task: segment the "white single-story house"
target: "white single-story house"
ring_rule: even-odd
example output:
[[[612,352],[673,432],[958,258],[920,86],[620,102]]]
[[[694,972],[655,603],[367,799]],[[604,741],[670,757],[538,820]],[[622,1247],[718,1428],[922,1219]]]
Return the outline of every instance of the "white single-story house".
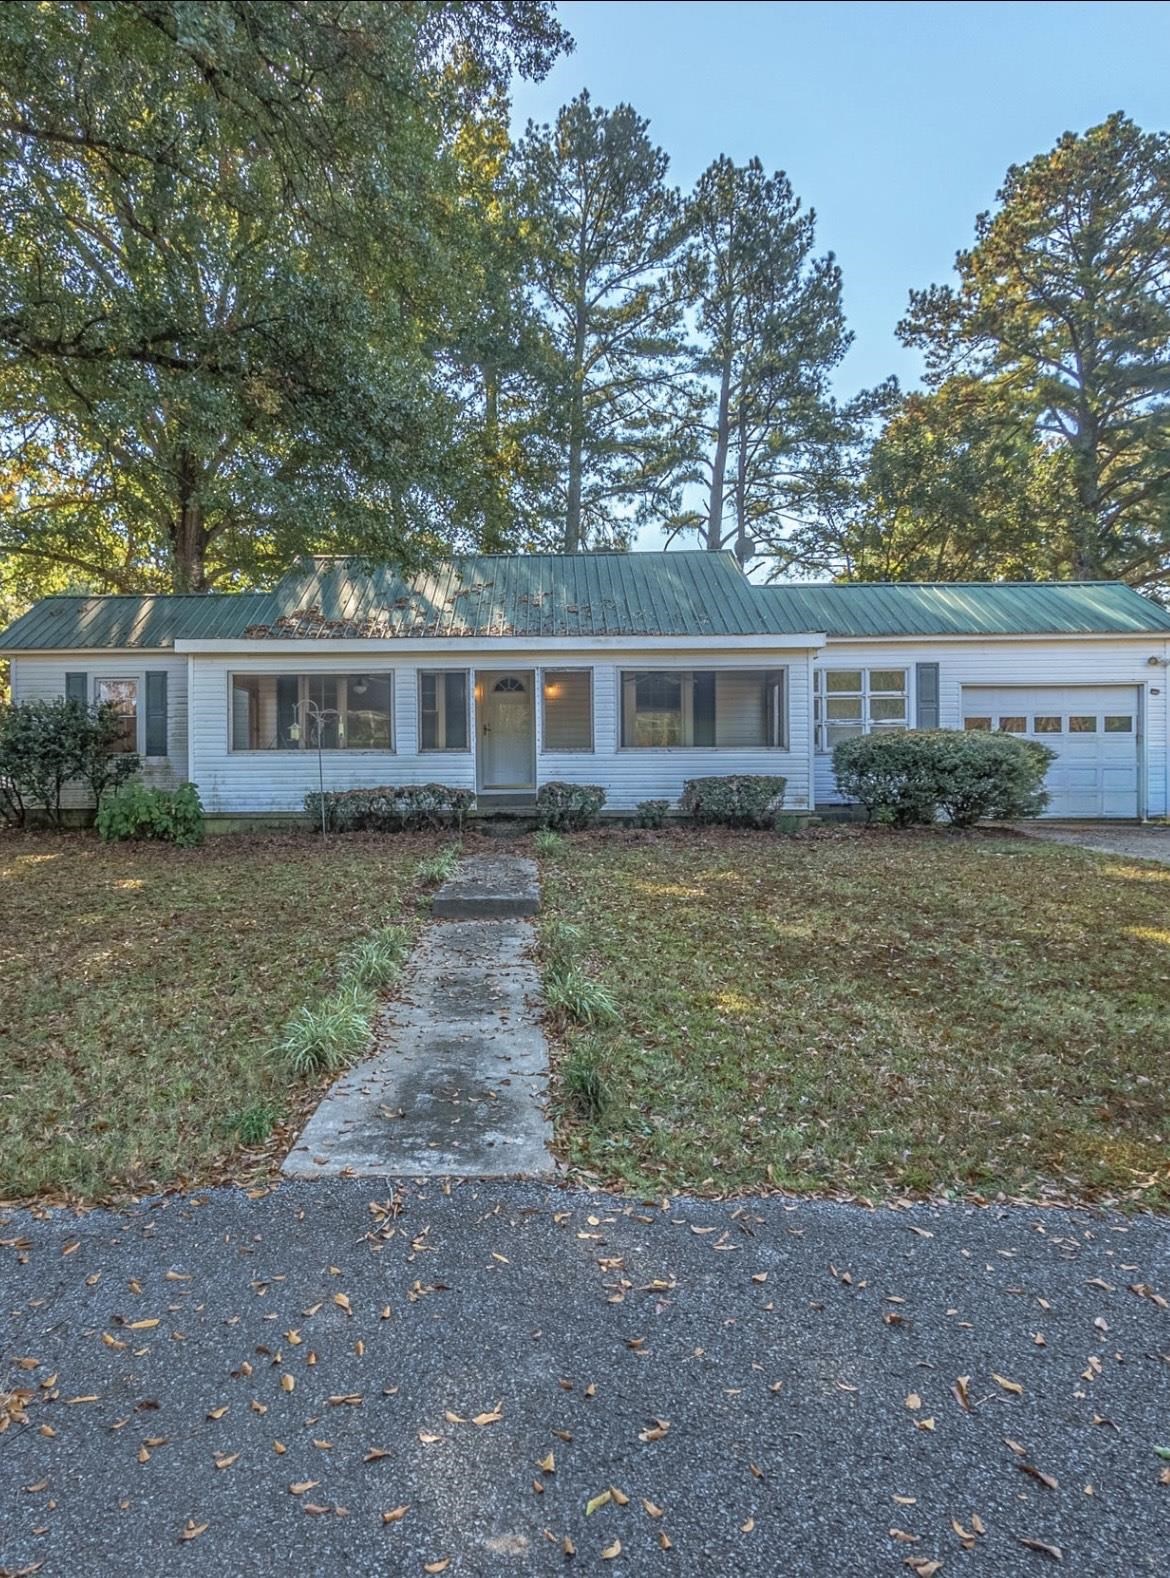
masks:
[[[1052,746],[1050,817],[1159,818],[1170,810],[1167,691],[1170,613],[1121,583],[752,584],[731,555],[694,552],[460,557],[417,577],[340,558],[318,558],[292,571],[270,593],[46,597],[0,635],[0,654],[10,658],[13,700],[61,696],[116,703],[125,715],[125,746],[142,754],[144,777],[159,786],[193,781],[209,814],[237,817],[299,812],[318,778],[317,729],[321,728],[327,788],[439,782],[477,791],[480,806],[522,807],[551,779],[601,784],[610,810],[628,810],[647,798],[677,799],[687,778],[711,774],[774,773],[786,777],[785,807],[799,812],[840,803],[830,761],[833,743],[849,734],[910,726],[1008,730]]]

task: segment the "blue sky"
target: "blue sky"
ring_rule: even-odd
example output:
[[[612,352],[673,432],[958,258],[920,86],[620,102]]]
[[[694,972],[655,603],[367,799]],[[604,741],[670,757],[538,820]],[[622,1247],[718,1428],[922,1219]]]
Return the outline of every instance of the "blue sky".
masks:
[[[918,358],[898,345],[894,332],[910,288],[948,279],[956,250],[970,242],[975,214],[991,205],[1006,168],[1050,147],[1065,129],[1082,130],[1121,108],[1147,130],[1170,127],[1170,3],[763,3],[601,3],[564,3],[557,9],[578,46],[541,84],[517,83],[514,96],[515,121],[547,120],[584,86],[605,107],[625,99],[650,119],[652,134],[671,157],[673,180],[685,187],[720,152],[787,171],[796,191],[817,212],[820,249],[835,251],[843,270],[847,314],[856,339],[839,379],[843,394],[896,372],[905,385],[917,381]]]

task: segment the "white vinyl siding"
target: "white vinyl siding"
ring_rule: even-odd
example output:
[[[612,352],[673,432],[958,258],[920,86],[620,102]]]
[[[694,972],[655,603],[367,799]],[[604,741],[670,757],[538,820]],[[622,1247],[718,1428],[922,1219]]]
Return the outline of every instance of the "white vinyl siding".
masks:
[[[187,778],[187,659],[168,654],[115,651],[98,655],[90,653],[61,653],[17,656],[11,663],[11,694],[14,702],[65,697],[67,674],[85,673],[87,701],[92,705],[97,699],[98,681],[133,679],[137,686],[137,735],[139,752],[145,745],[144,722],[147,672],[167,673],[167,756],[142,759],[141,780],[155,787],[174,787]],[[68,785],[63,796],[63,806],[68,809],[87,808],[92,802],[84,785]]]
[[[905,668],[908,673],[908,708],[911,727],[915,721],[915,663],[939,664],[939,727],[961,730],[965,715],[974,715],[978,709],[964,708],[963,689],[1111,686],[1138,687],[1144,734],[1140,756],[1144,763],[1138,814],[1153,817],[1167,815],[1167,684],[1170,644],[1158,634],[1129,638],[1019,638],[976,641],[908,640],[900,643],[832,641],[817,659],[817,668]],[[836,786],[830,755],[818,753],[815,760],[815,798],[818,805],[841,804],[843,799]],[[1056,712],[1047,706],[1029,710],[1021,703],[1016,714],[1031,717]]]
[[[799,810],[810,805],[809,671],[807,651],[780,648],[754,652],[752,668],[786,672],[788,744],[783,748],[737,744],[733,723],[730,742],[715,749],[686,747],[626,752],[619,747],[619,677],[622,669],[666,668],[663,655],[631,647],[608,654],[603,662],[587,649],[525,652],[521,667],[538,675],[565,670],[591,670],[594,750],[570,749],[544,739],[544,705],[535,707],[537,784],[553,780],[602,784],[610,809],[629,810],[648,797],[677,801],[687,777],[728,773],[781,774],[788,780],[785,804]],[[258,655],[192,655],[193,775],[208,811],[238,814],[301,811],[305,793],[316,787],[317,761],[312,752],[230,752],[229,675],[274,671],[272,649]],[[451,662],[396,649],[390,665],[394,670],[395,753],[336,751],[324,759],[327,789],[439,781],[473,790],[476,782],[476,751],[440,753],[419,750],[420,672],[502,673],[509,665],[501,651],[453,654]],[[714,670],[734,719],[740,715],[733,704],[742,691],[734,671],[747,669],[742,651],[696,654],[681,651],[666,657],[680,668]],[[289,672],[353,672],[357,666],[352,655],[289,655]],[[477,740],[473,683],[469,684],[470,740]]]

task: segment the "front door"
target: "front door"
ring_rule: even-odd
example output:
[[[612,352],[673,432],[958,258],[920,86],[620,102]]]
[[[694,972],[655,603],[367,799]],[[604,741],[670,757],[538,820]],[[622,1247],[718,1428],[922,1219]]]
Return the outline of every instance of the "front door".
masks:
[[[534,731],[533,676],[531,670],[479,673],[477,691],[479,786],[481,790],[531,790],[534,786]]]

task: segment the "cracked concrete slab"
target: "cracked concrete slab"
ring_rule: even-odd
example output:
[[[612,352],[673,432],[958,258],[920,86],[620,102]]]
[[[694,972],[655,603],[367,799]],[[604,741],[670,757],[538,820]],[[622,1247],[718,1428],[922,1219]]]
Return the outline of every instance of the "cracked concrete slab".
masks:
[[[540,905],[538,871],[534,860],[515,856],[482,855],[464,858],[450,879],[442,885],[432,901],[432,912],[436,918],[457,919],[486,917],[527,916],[537,913]]]
[[[375,1027],[375,1054],[347,1072],[329,1089],[283,1166],[289,1177],[456,1175],[482,1177],[550,1174],[556,1169],[548,1148],[553,1133],[547,1114],[548,1047],[539,1021],[541,988],[533,958],[534,930],[529,919],[511,917],[433,922],[425,931],[407,967],[400,998],[384,1007]]]

